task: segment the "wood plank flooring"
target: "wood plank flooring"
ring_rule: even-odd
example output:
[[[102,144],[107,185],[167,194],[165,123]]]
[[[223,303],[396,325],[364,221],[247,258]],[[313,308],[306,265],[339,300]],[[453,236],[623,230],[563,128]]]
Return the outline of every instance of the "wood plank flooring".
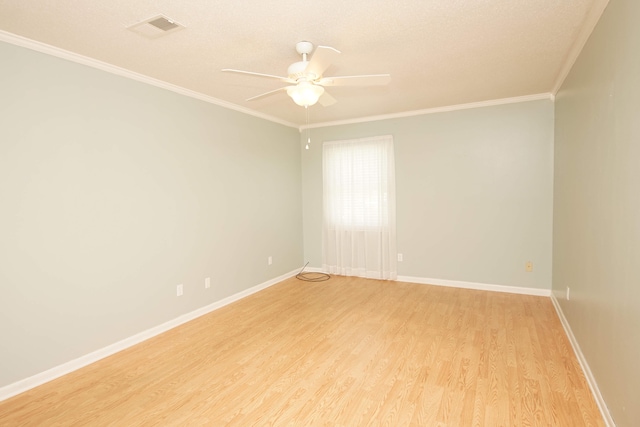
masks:
[[[140,426],[144,425],[181,426],[383,426],[604,426],[603,421],[549,298],[333,276],[330,281],[318,283],[303,282],[292,278],[87,367],[0,403],[0,426]]]

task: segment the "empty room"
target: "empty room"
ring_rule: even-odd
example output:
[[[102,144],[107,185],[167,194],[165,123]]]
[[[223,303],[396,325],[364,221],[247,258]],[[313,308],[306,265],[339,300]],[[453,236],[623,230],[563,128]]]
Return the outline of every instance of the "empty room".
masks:
[[[0,426],[201,426],[640,426],[640,192],[640,2],[634,0],[336,1],[74,1],[0,0]]]

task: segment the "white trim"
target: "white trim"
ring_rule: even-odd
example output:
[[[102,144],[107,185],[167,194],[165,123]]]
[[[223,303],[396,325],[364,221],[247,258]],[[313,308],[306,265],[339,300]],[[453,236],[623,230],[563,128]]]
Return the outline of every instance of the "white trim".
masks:
[[[0,401],[4,400],[48,382],[84,367],[90,364],[128,348],[183,324],[248,296],[296,275],[299,270],[297,269],[257,285],[213,303],[182,315],[176,318],[95,351],[32,376],[0,388]]]
[[[483,283],[452,280],[425,278],[406,276],[398,276],[397,281],[440,286],[479,290],[498,292],[519,294],[539,296],[551,296],[551,290],[547,289],[529,288],[513,286],[489,284]]]
[[[584,373],[597,405],[599,408],[606,425],[609,427],[615,427],[615,423],[612,417],[601,393],[597,385],[597,383],[584,355],[581,350],[577,340],[572,331],[569,323],[565,316],[557,299],[554,292],[550,297],[557,313],[560,321],[570,342],[575,354]]]
[[[554,94],[550,93],[537,94],[515,97],[461,104],[440,107],[389,114],[351,119],[336,121],[319,123],[307,125],[301,125],[299,128],[300,131],[307,129],[335,126],[368,122],[408,117],[419,115],[423,115],[486,107],[541,100],[549,100],[554,101]]]
[[[23,37],[6,31],[0,30],[0,41],[29,49],[94,68],[110,73],[164,89],[189,97],[222,107],[280,124],[288,127],[297,128],[296,124],[228,102],[188,89],[123,68],[50,45]]]
[[[469,103],[390,114],[306,125],[298,125],[267,114],[262,113],[188,89],[159,80],[139,73],[69,51],[8,32],[0,30],[0,41],[29,49],[94,68],[113,74],[141,82],[222,107],[297,129],[301,132],[306,129],[367,122],[445,112],[538,100],[554,100],[554,93],[547,93]]]
[[[548,296],[551,300],[563,327],[586,378],[597,405],[602,415],[607,427],[616,427],[606,404],[600,392],[594,377],[567,320],[562,311],[555,294],[562,292],[545,289],[526,288],[470,282],[412,277],[408,276],[398,276],[397,281],[451,287],[480,290],[503,292],[539,296]],[[315,272],[323,272],[322,268],[307,267],[304,271]]]
[[[555,97],[574,65],[607,6],[610,0],[597,0],[587,15],[575,40],[567,56],[553,87],[552,93]]]
[[[538,296],[551,296],[551,290],[547,289],[531,288],[512,286],[490,284],[474,282],[426,278],[407,276],[398,276],[395,281],[449,287],[498,292],[520,294]],[[326,273],[323,269],[314,267],[307,267],[304,271],[311,272],[321,272]]]

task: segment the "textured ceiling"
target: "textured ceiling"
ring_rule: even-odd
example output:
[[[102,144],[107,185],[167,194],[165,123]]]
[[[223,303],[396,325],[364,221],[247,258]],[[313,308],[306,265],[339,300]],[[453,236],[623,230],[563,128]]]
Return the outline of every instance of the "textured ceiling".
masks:
[[[276,80],[220,72],[223,67],[286,76],[287,66],[301,59],[295,50],[295,43],[304,40],[338,49],[343,52],[324,75],[391,74],[391,84],[383,87],[331,87],[326,90],[339,102],[326,108],[318,105],[309,108],[309,123],[322,123],[401,113],[447,106],[554,92],[609,0],[407,0],[392,2],[388,0],[282,0],[276,1],[252,0],[232,1],[210,0],[0,0],[0,30],[69,51],[187,89],[290,124],[303,125],[306,119],[304,108],[298,106],[283,92],[247,103],[246,98],[286,85]],[[155,39],[146,38],[127,29],[131,25],[161,13],[187,28]]]

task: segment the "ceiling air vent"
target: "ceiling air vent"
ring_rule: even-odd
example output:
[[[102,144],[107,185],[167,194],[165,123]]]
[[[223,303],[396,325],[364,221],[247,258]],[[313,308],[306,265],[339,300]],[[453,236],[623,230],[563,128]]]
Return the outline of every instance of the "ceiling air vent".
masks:
[[[159,15],[128,27],[128,29],[148,38],[156,38],[179,30],[185,28],[184,26],[165,16]]]

